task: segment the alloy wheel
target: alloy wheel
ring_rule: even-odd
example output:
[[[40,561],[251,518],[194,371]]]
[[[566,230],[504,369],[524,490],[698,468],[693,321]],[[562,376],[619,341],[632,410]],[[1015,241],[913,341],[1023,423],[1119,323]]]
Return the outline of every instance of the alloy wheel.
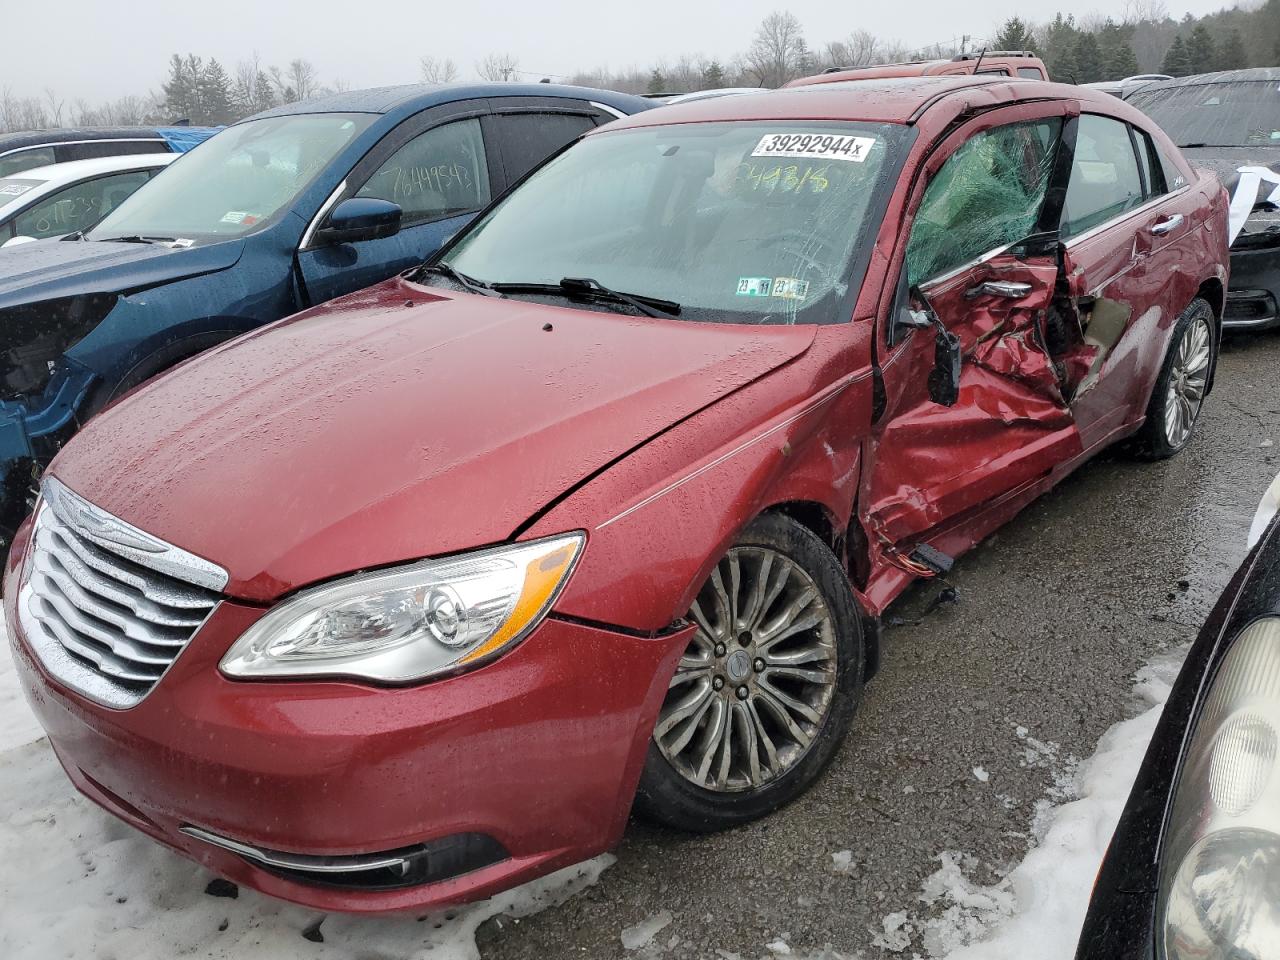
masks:
[[[688,614],[698,629],[677,666],[653,736],[666,761],[687,780],[706,790],[732,792],[754,789],[777,779],[805,757],[832,706],[837,680],[837,651],[834,621],[814,577],[786,555],[767,547],[743,546],[732,548],[714,569]]]
[[[1197,316],[1186,328],[1179,343],[1170,375],[1165,406],[1165,430],[1168,443],[1175,449],[1182,447],[1189,439],[1203,402],[1211,356],[1211,332],[1208,319]]]

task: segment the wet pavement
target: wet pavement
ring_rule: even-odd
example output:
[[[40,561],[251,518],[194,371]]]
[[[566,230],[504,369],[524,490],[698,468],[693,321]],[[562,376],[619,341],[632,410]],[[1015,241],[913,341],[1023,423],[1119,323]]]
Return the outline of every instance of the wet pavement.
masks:
[[[491,920],[477,934],[483,960],[637,957],[716,958],[718,949],[755,959],[780,936],[798,956],[832,946],[841,953],[892,956],[871,945],[886,913],[919,909],[920,884],[940,866],[935,857],[945,849],[971,854],[982,862],[972,878],[987,883],[1026,853],[1033,817],[1072,757],[1088,757],[1107,728],[1133,712],[1132,676],[1154,654],[1191,639],[1246,551],[1246,533],[1259,498],[1280,466],[1280,335],[1228,340],[1195,439],[1177,458],[1151,465],[1111,451],[1085,467],[956,564],[951,577],[960,601],[888,631],[881,674],[867,687],[852,733],[827,775],[801,800],[757,824],[713,836],[691,838],[634,821],[600,883],[559,907],[520,921]],[[620,932],[667,910],[673,918],[639,954],[623,949]],[[933,585],[912,592],[891,612],[906,622],[921,615],[939,589]],[[1030,764],[1023,735],[1059,746],[1058,754]],[[832,853],[852,851],[851,871],[833,872]]]

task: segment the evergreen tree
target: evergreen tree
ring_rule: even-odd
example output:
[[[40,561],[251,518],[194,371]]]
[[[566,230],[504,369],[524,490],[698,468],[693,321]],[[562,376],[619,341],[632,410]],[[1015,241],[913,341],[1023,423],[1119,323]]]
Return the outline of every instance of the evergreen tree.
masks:
[[[1059,12],[1052,22],[1042,29],[1039,49],[1048,69],[1051,78],[1068,82],[1078,82],[1079,65],[1074,54],[1079,32],[1071,15],[1064,16]]]
[[[1120,80],[1140,72],[1136,56],[1130,43],[1128,28],[1121,26],[1108,17],[1098,32],[1098,41],[1103,79]]]
[[[164,109],[171,122],[187,118],[194,123],[201,122],[197,119],[202,113],[200,83],[203,67],[202,59],[191,54],[184,58],[178,54],[173,54],[169,64],[170,73],[168,81],[163,84]]]
[[[657,94],[665,92],[666,84],[666,80],[663,74],[659,68],[654,68],[652,72],[648,83],[647,92],[651,94]]]
[[[1187,54],[1190,64],[1190,74],[1200,74],[1210,72],[1216,69],[1217,57],[1214,43],[1207,27],[1203,22],[1195,26],[1186,45]]]
[[[1180,33],[1174,39],[1162,63],[1162,72],[1174,77],[1189,76],[1192,72],[1192,68],[1186,45],[1183,41]]]
[[[1217,69],[1222,70],[1236,70],[1245,68],[1248,63],[1243,41],[1238,29],[1232,29],[1219,49]]]
[[[1037,48],[1034,36],[1029,25],[1017,16],[1012,16],[1004,23],[993,42],[993,49],[1000,50],[1019,51],[1023,50],[1035,52]]]
[[[232,95],[230,78],[219,62],[215,58],[210,60],[201,72],[198,84],[200,93],[201,117],[198,122],[205,125],[225,125],[233,119]]]
[[[1077,63],[1078,74],[1075,81],[1081,84],[1100,81],[1106,79],[1103,75],[1101,55],[1097,39],[1093,33],[1081,32],[1077,38],[1074,51]]]
[[[795,72],[797,76],[809,76],[816,72],[814,56],[808,47],[805,37],[801,36],[797,38],[796,49]]]
[[[712,60],[702,71],[702,82],[705,88],[710,89],[716,89],[726,86],[726,80],[724,71],[720,64],[716,60]]]
[[[257,113],[274,107],[278,105],[270,76],[264,71],[259,71],[256,78],[252,112]]]

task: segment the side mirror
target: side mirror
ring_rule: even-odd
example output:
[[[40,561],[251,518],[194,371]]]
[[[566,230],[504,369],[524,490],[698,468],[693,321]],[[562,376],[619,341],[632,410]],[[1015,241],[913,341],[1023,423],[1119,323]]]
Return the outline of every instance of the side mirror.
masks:
[[[350,243],[393,236],[399,232],[403,213],[399,205],[382,199],[354,197],[344,200],[333,209],[314,237],[319,244]]]
[[[7,240],[4,243],[0,244],[0,248],[5,248],[14,247],[28,243],[35,242],[36,238],[22,235],[18,235]]]
[[[955,405],[958,400],[962,363],[962,350],[959,336],[948,331],[918,286],[913,285],[909,291],[905,313],[911,317],[909,322],[912,327],[922,328],[931,326],[935,328],[935,353],[934,366],[928,377],[928,388],[931,402],[950,407]]]

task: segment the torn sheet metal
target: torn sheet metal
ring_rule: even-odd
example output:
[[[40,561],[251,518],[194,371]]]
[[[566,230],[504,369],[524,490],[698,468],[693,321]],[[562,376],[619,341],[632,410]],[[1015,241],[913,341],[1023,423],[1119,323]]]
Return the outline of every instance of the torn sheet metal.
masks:
[[[887,410],[876,438],[869,489],[864,488],[872,536],[883,544],[911,543],[944,521],[952,520],[1044,474],[1083,450],[1080,436],[1061,388],[1060,374],[1043,336],[1045,319],[1054,295],[1059,268],[1051,261],[1035,262],[998,258],[927,292],[932,306],[949,330],[961,337],[964,358],[958,403],[949,408],[930,402],[925,384],[932,352],[909,344],[904,349],[912,354],[891,377],[898,392],[897,407]],[[1026,284],[1031,288],[1025,296],[1009,297],[983,291],[982,284],[993,281]]]

